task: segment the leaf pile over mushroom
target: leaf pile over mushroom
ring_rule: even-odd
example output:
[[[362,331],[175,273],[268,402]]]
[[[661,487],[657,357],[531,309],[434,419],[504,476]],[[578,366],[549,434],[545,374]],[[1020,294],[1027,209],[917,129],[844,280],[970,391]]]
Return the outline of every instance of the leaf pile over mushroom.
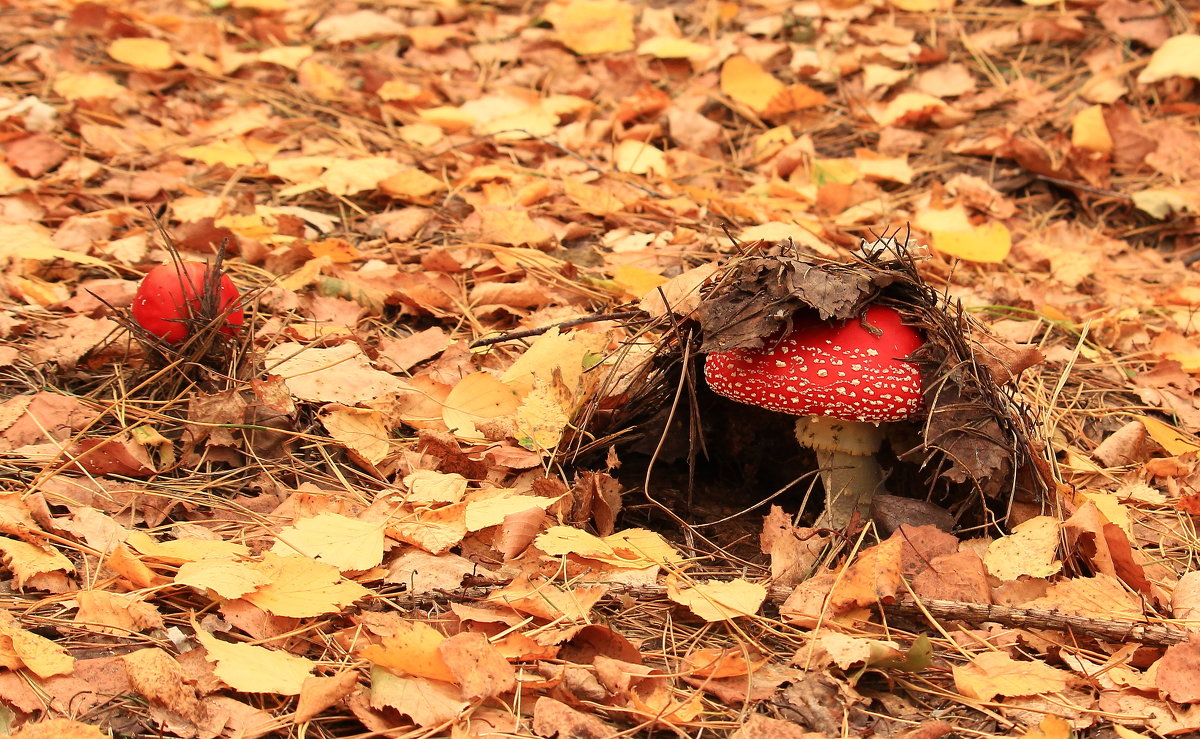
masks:
[[[1015,496],[1021,499],[1035,500],[1048,490],[1048,479],[1039,463],[1043,448],[1026,405],[1019,398],[1014,382],[1021,372],[1041,360],[1036,351],[1015,347],[991,337],[982,325],[924,282],[917,267],[916,251],[886,235],[863,248],[852,263],[830,261],[789,243],[745,245],[745,254],[714,279],[694,315],[701,328],[700,352],[762,347],[769,338],[786,330],[797,313],[814,312],[824,321],[853,319],[874,303],[891,306],[926,335],[926,344],[912,356],[926,380],[923,408],[910,420],[919,428],[920,443],[908,450],[896,450],[900,458],[934,468],[947,482],[962,483],[991,498]]]

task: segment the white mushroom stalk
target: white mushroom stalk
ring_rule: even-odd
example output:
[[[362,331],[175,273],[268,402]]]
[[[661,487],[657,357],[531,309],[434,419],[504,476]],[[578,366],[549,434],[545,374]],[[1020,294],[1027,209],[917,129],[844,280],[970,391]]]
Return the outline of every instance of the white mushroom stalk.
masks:
[[[737,349],[709,354],[705,366],[705,377],[713,391],[736,401],[799,416],[796,433],[798,441],[816,452],[825,489],[826,507],[817,524],[828,528],[846,528],[856,513],[868,517],[872,500],[882,486],[882,470],[876,457],[882,438],[881,423],[905,420],[920,406],[922,390],[919,369],[906,358],[924,343],[919,331],[903,324],[900,314],[892,308],[872,306],[859,318],[841,325],[810,320],[796,322],[792,330],[762,349]]]

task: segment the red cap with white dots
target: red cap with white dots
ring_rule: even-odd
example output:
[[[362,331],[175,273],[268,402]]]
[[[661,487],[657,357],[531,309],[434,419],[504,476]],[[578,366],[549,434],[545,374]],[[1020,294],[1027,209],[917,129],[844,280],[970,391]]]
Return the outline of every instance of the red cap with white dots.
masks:
[[[925,343],[919,331],[903,324],[899,312],[884,306],[870,306],[861,319],[853,319],[842,325],[815,321],[799,322],[792,330],[763,349],[736,349],[708,354],[703,374],[714,392],[733,400],[788,414],[821,416],[851,421],[888,422],[906,419],[920,406],[922,386],[918,367],[904,359]]]

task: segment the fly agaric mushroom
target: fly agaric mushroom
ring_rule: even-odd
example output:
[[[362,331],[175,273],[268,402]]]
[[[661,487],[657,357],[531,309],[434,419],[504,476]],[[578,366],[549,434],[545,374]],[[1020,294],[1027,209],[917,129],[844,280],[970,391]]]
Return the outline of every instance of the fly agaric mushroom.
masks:
[[[834,528],[846,527],[856,510],[868,515],[871,501],[882,481],[882,471],[875,457],[883,438],[879,424],[907,419],[919,408],[923,388],[918,367],[904,359],[924,343],[921,333],[904,324],[896,309],[871,305],[860,318],[840,325],[810,320],[798,321],[789,331],[762,349],[736,349],[708,354],[703,372],[710,387],[718,394],[736,401],[798,416],[796,434],[798,441],[816,451],[826,495],[826,508],[817,525]]]

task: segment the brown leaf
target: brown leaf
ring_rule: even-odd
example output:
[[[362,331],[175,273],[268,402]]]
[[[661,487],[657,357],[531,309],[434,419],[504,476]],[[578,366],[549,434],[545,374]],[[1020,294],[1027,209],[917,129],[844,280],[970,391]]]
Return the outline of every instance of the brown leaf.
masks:
[[[473,700],[492,698],[511,691],[516,684],[516,674],[514,668],[491,644],[485,635],[477,632],[462,632],[447,639],[437,646],[437,651],[456,678],[466,698]]]
[[[540,737],[563,739],[604,739],[620,733],[615,727],[603,721],[593,714],[578,711],[554,699],[543,696],[538,698],[534,705],[532,730]]]
[[[304,680],[292,720],[298,724],[308,722],[352,693],[359,687],[359,673],[355,670],[351,669],[330,677],[309,677]]]
[[[1172,646],[1167,649],[1157,664],[1155,684],[1164,696],[1177,703],[1200,703],[1200,637],[1193,635],[1187,643]]]
[[[152,703],[163,707],[185,718],[193,724],[202,725],[208,716],[206,708],[200,701],[195,687],[187,680],[184,672],[177,661],[166,652],[158,648],[145,648],[126,655],[122,657],[132,688]]]

